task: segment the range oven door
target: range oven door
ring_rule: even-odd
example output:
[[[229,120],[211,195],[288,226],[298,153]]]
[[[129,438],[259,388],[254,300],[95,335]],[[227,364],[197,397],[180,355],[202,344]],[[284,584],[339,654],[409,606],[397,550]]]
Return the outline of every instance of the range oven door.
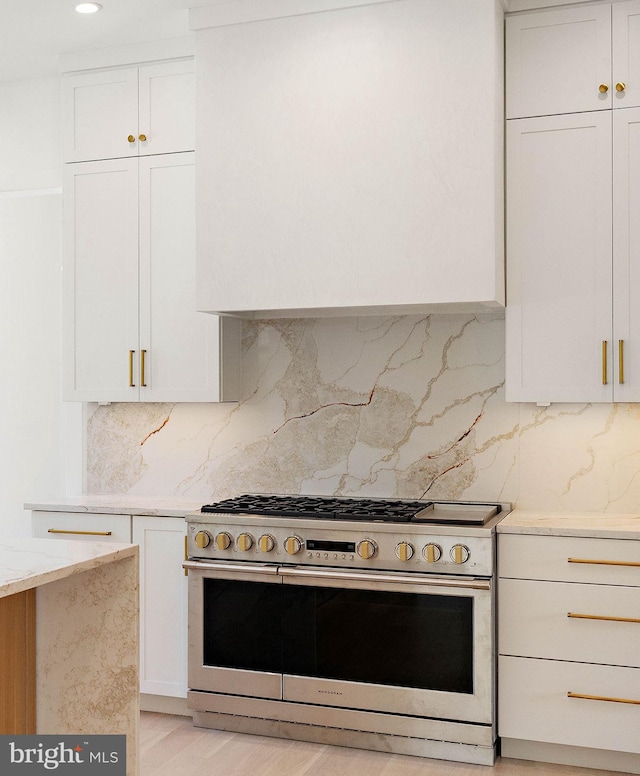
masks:
[[[189,576],[189,683],[190,689],[313,704],[479,723],[493,723],[494,684],[492,592],[490,580],[414,574],[266,566],[256,564],[188,562]]]
[[[493,721],[494,674],[492,596],[490,580],[422,575],[299,568],[282,568],[288,606],[284,614],[284,665],[283,696],[285,700],[469,722],[489,723]]]
[[[220,563],[188,562],[184,566],[189,570],[188,595],[188,681],[191,689],[272,699],[282,699],[282,577],[278,573],[278,567],[247,563]]]

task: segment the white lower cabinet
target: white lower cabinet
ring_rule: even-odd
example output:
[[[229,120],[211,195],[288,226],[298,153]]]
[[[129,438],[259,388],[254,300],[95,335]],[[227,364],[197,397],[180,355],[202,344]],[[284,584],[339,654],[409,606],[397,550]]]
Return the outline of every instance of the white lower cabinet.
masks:
[[[133,543],[140,546],[140,640],[141,644],[140,663],[140,688],[142,693],[175,697],[186,697],[187,683],[187,579],[182,568],[186,535],[184,520],[168,517],[133,516]]]
[[[76,512],[32,511],[32,532],[34,537],[130,543],[139,544],[140,587],[140,693],[173,698],[186,698],[187,670],[187,580],[181,565],[184,559],[186,533],[184,520],[176,517]]]
[[[498,542],[498,636],[499,654],[498,677],[498,730],[507,756],[516,756],[509,749],[510,743],[561,747],[563,751],[574,746],[596,754],[619,753],[626,758],[624,771],[640,773],[640,678],[640,543],[629,540],[500,534]],[[592,767],[602,767],[606,760],[592,761]],[[545,759],[537,749],[536,759]]]

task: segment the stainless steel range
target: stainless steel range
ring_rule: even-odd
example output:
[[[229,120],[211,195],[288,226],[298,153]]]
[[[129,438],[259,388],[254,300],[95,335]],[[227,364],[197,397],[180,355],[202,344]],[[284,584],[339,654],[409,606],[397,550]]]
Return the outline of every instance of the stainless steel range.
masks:
[[[509,504],[297,496],[246,495],[206,506],[188,519],[189,623],[189,702],[195,725],[483,764],[494,764],[496,743],[494,619],[495,525],[511,510]]]

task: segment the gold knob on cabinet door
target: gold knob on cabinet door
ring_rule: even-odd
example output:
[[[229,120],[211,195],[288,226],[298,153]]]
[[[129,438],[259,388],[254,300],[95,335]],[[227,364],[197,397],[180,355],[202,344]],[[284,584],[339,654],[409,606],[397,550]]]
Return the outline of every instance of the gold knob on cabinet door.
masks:
[[[135,136],[130,134],[127,138],[128,142],[131,143],[135,142]]]
[[[261,552],[266,553],[270,552],[274,549],[275,541],[274,537],[268,534],[265,534],[260,537],[258,541],[258,546]]]
[[[241,533],[237,539],[237,546],[240,551],[246,551],[250,550],[254,542],[253,538],[250,534],[246,533]]]
[[[225,532],[221,532],[216,535],[215,539],[215,543],[218,550],[225,550],[229,548],[232,540],[230,535]]]
[[[615,87],[617,92],[619,92],[619,93],[624,91],[626,87],[626,84],[622,82],[618,82]]]
[[[145,142],[147,139],[146,135],[145,134],[141,134],[139,135],[139,139],[141,142]]]
[[[210,544],[211,540],[211,535],[206,531],[199,531],[195,537],[195,542],[197,547],[201,549],[206,548]]]
[[[603,93],[607,93],[609,88],[607,84],[602,83],[602,84],[599,85],[599,92],[605,94]]]

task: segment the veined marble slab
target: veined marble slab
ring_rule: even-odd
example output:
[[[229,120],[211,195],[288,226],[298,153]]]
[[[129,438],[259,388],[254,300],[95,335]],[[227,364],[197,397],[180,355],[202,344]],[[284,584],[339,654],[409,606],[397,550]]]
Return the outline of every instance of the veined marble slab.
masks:
[[[119,514],[173,517],[183,518],[187,514],[199,510],[205,502],[178,498],[159,498],[130,495],[86,495],[55,497],[47,500],[25,503],[24,508],[28,510],[53,511],[86,513]]]
[[[497,529],[499,533],[525,534],[532,535],[577,536],[588,538],[606,538],[640,540],[640,514],[625,514],[617,515],[589,512],[569,514],[557,514],[539,511],[514,510],[499,523]]]
[[[0,598],[43,585],[129,557],[135,557],[138,553],[138,547],[130,544],[91,542],[53,539],[24,538],[17,540],[3,540],[0,544]]]

